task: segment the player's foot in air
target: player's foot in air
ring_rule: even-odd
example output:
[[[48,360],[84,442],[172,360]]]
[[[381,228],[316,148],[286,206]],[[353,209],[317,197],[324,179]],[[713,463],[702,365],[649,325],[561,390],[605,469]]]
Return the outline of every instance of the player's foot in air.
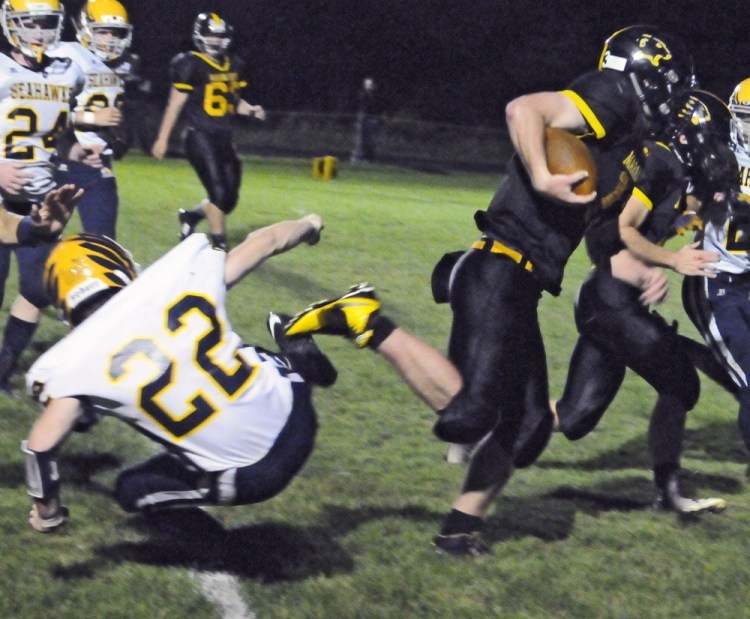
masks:
[[[362,348],[366,346],[373,334],[372,326],[379,313],[381,305],[372,286],[367,283],[362,283],[351,287],[345,294],[336,298],[323,300],[310,306],[289,320],[284,329],[287,336],[316,333],[334,335],[343,335],[353,340],[358,347]]]
[[[184,209],[179,209],[178,216],[180,227],[179,236],[181,241],[183,240],[192,234],[200,221],[205,218],[203,215],[194,211],[188,211]]]
[[[482,538],[479,532],[474,532],[470,533],[461,533],[446,535],[436,535],[431,542],[437,553],[458,556],[466,555],[476,557],[489,553],[490,549],[488,545]]]
[[[329,359],[319,349],[310,335],[287,336],[284,332],[284,325],[290,320],[291,316],[270,312],[266,323],[270,333],[283,355],[287,357],[293,369],[298,373],[309,383],[323,387],[333,386],[337,378],[337,371]]]

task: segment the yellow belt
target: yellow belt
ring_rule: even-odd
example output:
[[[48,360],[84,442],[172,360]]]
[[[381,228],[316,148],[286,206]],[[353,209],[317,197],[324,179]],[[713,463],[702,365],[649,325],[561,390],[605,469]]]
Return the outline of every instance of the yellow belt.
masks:
[[[533,263],[525,258],[521,253],[503,244],[496,240],[485,239],[481,239],[473,243],[472,248],[491,252],[506,255],[529,272],[533,271],[534,267]]]

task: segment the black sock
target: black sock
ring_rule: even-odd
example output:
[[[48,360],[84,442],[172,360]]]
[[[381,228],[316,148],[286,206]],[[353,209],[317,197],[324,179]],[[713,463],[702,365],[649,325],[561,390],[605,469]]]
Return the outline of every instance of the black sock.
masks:
[[[228,248],[225,234],[218,234],[210,233],[209,236],[213,248],[225,251],[228,251]]]
[[[441,530],[441,535],[450,535],[464,533],[472,533],[480,530],[482,525],[482,518],[464,513],[453,508],[450,513],[445,518]]]
[[[662,463],[654,467],[654,478],[655,484],[659,490],[664,491],[667,489],[667,485],[670,479],[672,479],[680,469],[679,463]]]
[[[381,345],[384,340],[388,338],[397,327],[388,317],[379,314],[374,320],[371,326],[373,334],[367,345],[369,347],[375,350]]]
[[[15,316],[11,315],[10,316],[4,330],[2,347],[11,351],[18,358],[28,346],[32,339],[38,324],[37,322],[28,322],[20,319]]]
[[[3,344],[0,350],[0,385],[7,389],[8,382],[16,366],[18,359],[29,344],[37,327],[37,323],[30,323],[11,315],[5,327]]]

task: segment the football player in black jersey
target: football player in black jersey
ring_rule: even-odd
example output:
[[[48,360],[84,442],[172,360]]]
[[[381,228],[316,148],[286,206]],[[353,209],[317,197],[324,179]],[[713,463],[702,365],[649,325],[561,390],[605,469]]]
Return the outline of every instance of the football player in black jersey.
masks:
[[[679,483],[680,459],[687,412],[695,406],[701,389],[695,363],[729,389],[731,382],[706,347],[680,335],[647,305],[661,301],[666,293],[667,280],[659,267],[667,267],[685,276],[714,278],[718,254],[698,249],[696,244],[687,244],[673,252],[662,246],[675,230],[675,224],[695,216],[687,211],[687,190],[693,185],[705,185],[703,160],[714,156],[716,147],[725,149],[730,120],[729,110],[718,97],[701,90],[688,90],[677,98],[675,121],[663,142],[646,141],[646,166],[621,215],[587,231],[586,243],[595,264],[579,291],[574,314],[580,335],[573,353],[564,393],[555,406],[560,429],[568,439],[577,440],[591,432],[614,398],[629,367],[653,386],[659,395],[649,423],[648,442],[658,494],[657,506],[683,513],[718,512],[724,509],[725,501],[715,498],[695,500],[684,497]],[[649,283],[646,295],[642,290],[644,281]]]
[[[180,210],[180,237],[185,238],[204,217],[207,221],[210,235],[215,246],[226,247],[226,216],[237,205],[241,176],[241,165],[232,141],[232,119],[237,114],[265,120],[265,111],[261,105],[252,105],[240,96],[240,91],[247,86],[243,73],[245,63],[227,53],[232,40],[233,28],[215,13],[201,13],[194,23],[193,40],[197,50],[179,54],[172,60],[170,68],[172,87],[169,99],[152,153],[156,159],[162,160],[167,153],[169,138],[182,110],[186,110],[186,129],[184,135],[186,153],[207,193],[207,197],[192,211]]]
[[[584,74],[562,92],[541,92],[516,98],[506,106],[507,125],[516,153],[509,165],[507,177],[485,211],[476,212],[475,220],[482,235],[450,268],[440,269],[433,288],[449,299],[453,313],[448,365],[434,351],[396,327],[373,306],[368,317],[359,316],[374,302],[372,288],[356,287],[340,298],[313,305],[288,323],[285,334],[344,333],[381,354],[440,416],[434,430],[440,439],[458,444],[480,441],[471,458],[463,487],[433,544],[444,553],[476,555],[488,550],[479,533],[487,510],[516,468],[531,465],[547,445],[554,420],[549,408],[546,360],[536,309],[543,291],[558,295],[565,264],[591,222],[606,212],[620,212],[643,170],[643,139],[648,127],[660,126],[671,115],[674,96],[692,77],[692,61],[679,42],[651,27],[637,26],[618,31],[607,40],[597,70]],[[597,163],[597,191],[583,196],[574,193],[574,186],[588,175],[587,171],[553,175],[547,167],[544,139],[546,125],[567,129],[585,139]]]
[[[554,417],[549,412],[546,358],[536,310],[543,291],[558,295],[564,267],[592,220],[621,210],[643,172],[643,139],[649,127],[661,126],[671,114],[676,91],[692,80],[692,61],[680,42],[650,27],[633,26],[614,33],[606,42],[597,69],[580,77],[565,91],[535,93],[511,101],[506,109],[509,132],[516,151],[505,180],[486,211],[477,212],[475,219],[482,236],[452,269],[449,298],[454,316],[448,354],[461,372],[465,385],[441,414],[434,431],[443,440],[461,443],[480,442],[472,456],[463,486],[434,543],[447,553],[474,554],[484,549],[478,533],[485,513],[516,468],[530,466],[548,443]],[[598,174],[597,195],[577,196],[572,186],[586,174],[551,175],[545,162],[544,126],[564,127],[583,137],[595,158]]]

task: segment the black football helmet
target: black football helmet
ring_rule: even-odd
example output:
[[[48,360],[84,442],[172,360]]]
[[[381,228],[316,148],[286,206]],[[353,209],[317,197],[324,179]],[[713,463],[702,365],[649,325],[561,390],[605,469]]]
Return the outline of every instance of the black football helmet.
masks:
[[[205,12],[198,15],[194,23],[193,34],[193,42],[198,50],[207,55],[214,58],[218,58],[225,53],[232,41],[233,27],[215,13],[209,12]]]
[[[667,34],[652,26],[637,25],[625,28],[614,33],[606,40],[599,62],[599,70],[609,69],[628,74],[650,122],[660,123],[673,112],[673,99],[682,88],[697,86],[692,58],[682,42],[677,38]]]
[[[674,102],[675,109],[664,138],[683,164],[689,168],[695,164],[696,153],[711,146],[716,143],[727,144],[729,140],[732,115],[727,105],[717,96],[707,91],[698,89],[687,89],[675,97]]]
[[[732,116],[728,106],[717,96],[707,91],[698,89],[688,89],[679,94],[675,99],[675,112],[665,140],[684,166],[693,186],[691,192],[702,201],[710,201],[715,193],[729,194],[738,187],[738,167],[736,159],[729,145],[729,139]]]

